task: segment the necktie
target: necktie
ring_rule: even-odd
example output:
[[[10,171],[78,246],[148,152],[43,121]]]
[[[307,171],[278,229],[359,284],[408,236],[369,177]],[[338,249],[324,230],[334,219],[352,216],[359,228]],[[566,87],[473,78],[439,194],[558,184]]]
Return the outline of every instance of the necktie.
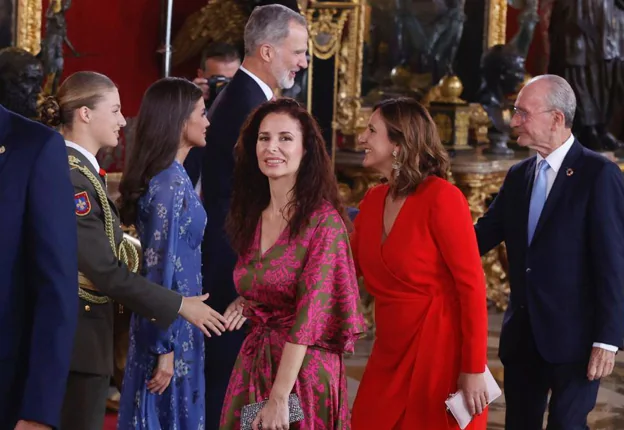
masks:
[[[99,174],[101,177],[105,177],[106,175],[106,171],[104,169],[100,168],[99,170]]]
[[[549,165],[546,160],[541,160],[538,166],[538,173],[532,191],[530,203],[528,223],[528,243],[531,243],[537,225],[547,197],[547,178],[546,173],[550,166]]]

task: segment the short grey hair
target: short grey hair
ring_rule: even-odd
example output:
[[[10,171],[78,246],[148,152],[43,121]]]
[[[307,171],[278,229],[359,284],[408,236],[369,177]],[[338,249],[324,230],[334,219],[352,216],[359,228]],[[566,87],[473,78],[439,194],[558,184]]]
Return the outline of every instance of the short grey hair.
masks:
[[[565,120],[565,124],[566,128],[572,128],[577,103],[575,94],[569,83],[563,78],[557,75],[549,74],[545,74],[534,78],[529,82],[533,82],[539,80],[543,80],[548,83],[549,90],[546,96],[546,102],[550,109],[558,110],[563,113]]]
[[[271,4],[269,5],[256,7],[251,14],[245,27],[244,35],[245,55],[252,55],[258,46],[266,43],[274,45],[277,45],[289,36],[289,26],[292,21],[307,28],[307,20],[300,14],[285,6],[277,4]]]

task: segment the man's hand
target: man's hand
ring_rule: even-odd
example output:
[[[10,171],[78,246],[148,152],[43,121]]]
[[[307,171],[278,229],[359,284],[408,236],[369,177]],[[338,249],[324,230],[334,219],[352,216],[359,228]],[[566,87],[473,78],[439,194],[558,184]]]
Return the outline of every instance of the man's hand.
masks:
[[[39,423],[31,421],[20,420],[17,424],[15,428],[15,430],[49,430],[53,429],[51,427],[44,424]]]
[[[207,100],[209,97],[209,91],[208,80],[204,78],[200,77],[198,77],[193,80],[193,83],[197,85],[201,88],[203,95],[204,100]]]
[[[208,337],[212,337],[208,330],[208,329],[212,330],[215,334],[220,335],[225,331],[226,319],[220,314],[203,302],[208,299],[209,294],[205,294],[201,296],[189,297],[183,297],[182,304],[179,314],[185,319],[202,330],[202,332]]]
[[[615,359],[615,353],[599,347],[593,347],[592,350],[589,362],[587,376],[590,381],[596,380],[610,375],[614,369]]]

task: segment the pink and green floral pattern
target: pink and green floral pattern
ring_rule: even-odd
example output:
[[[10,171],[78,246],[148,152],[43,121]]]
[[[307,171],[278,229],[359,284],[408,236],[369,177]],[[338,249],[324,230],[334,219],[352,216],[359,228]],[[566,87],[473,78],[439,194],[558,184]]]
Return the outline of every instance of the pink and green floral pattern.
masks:
[[[259,247],[261,222],[257,227],[254,241],[248,252],[239,258],[234,274],[237,292],[247,300],[245,315],[251,322],[252,328],[242,347],[230,379],[221,419],[221,429],[239,429],[240,410],[244,405],[267,399],[276,375],[285,342],[309,346],[293,390],[299,397],[306,417],[301,423],[290,425],[294,429],[318,430],[327,429],[345,430],[350,428],[345,369],[342,354],[353,351],[355,341],[365,329],[364,321],[357,308],[359,296],[357,281],[347,232],[341,218],[335,209],[327,203],[313,214],[309,226],[295,239],[289,240],[288,228],[283,232],[274,245],[261,256]]]

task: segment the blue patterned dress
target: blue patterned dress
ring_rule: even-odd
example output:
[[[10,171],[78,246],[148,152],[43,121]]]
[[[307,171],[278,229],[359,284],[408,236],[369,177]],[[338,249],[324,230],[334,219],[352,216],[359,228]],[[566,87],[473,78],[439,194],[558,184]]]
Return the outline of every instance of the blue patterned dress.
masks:
[[[129,348],[120,404],[118,430],[138,429],[145,430],[203,430],[205,409],[204,356],[204,336],[201,331],[180,317],[165,332],[145,319],[134,314],[131,321]],[[202,289],[201,266],[201,244],[206,224],[206,214],[182,165],[176,161],[170,166],[150,180],[148,191],[139,199],[137,229],[143,249],[142,272],[145,277],[184,296],[200,296]],[[152,377],[158,356],[174,351],[174,374],[169,386],[162,395],[149,393],[147,383]]]

